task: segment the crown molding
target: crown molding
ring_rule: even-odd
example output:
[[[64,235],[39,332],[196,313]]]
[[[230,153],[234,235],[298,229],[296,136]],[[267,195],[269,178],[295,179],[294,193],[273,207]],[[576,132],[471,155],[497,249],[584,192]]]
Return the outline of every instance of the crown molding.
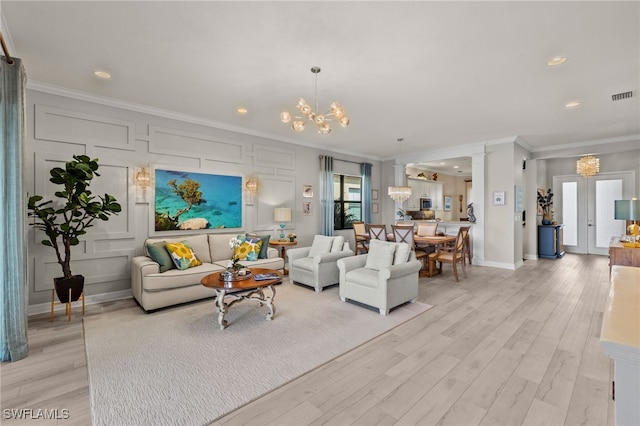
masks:
[[[140,104],[97,95],[86,92],[71,89],[32,80],[27,81],[27,89],[97,104],[161,117],[174,120],[210,127],[242,134],[295,145],[307,147],[327,152],[327,146],[320,145],[289,138],[284,138],[270,134],[256,131],[252,129],[231,125],[213,120]],[[356,156],[360,158],[380,161],[381,159],[377,157],[360,153],[332,148],[331,152],[347,155]]]

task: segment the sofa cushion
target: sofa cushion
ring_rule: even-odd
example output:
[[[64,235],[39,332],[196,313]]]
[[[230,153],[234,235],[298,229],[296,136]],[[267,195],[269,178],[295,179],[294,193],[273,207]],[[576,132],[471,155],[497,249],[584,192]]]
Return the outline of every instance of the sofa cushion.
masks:
[[[167,271],[171,269],[175,269],[175,265],[169,253],[166,248],[166,241],[158,241],[156,242],[146,242],[146,249],[150,257],[156,262],[160,265],[160,272],[162,273]]]
[[[229,243],[232,238],[237,238],[237,234],[215,234],[213,233],[208,235],[209,246],[211,261],[214,262],[223,260],[227,260],[232,258],[234,254],[234,249],[230,247]]]
[[[358,268],[351,271],[347,272],[345,278],[348,283],[353,284],[357,284],[365,287],[372,288],[378,288],[378,271],[373,269],[362,268]]]
[[[293,267],[299,269],[312,272],[314,271],[314,261],[312,257],[303,257],[301,258],[295,259],[293,263]]]
[[[313,257],[320,254],[329,253],[331,249],[334,239],[334,237],[319,235],[315,235],[308,257]]]
[[[333,240],[331,248],[331,252],[339,252],[343,250],[344,240],[344,236],[336,236],[332,238],[334,239]]]
[[[376,270],[380,270],[389,267],[393,264],[396,247],[396,243],[387,242],[375,239],[370,241],[365,268]]]
[[[185,240],[179,243],[167,243],[166,246],[168,252],[169,252],[174,263],[179,270],[184,270],[193,267],[202,265],[202,263],[196,256],[194,252],[191,248],[188,242]]]
[[[406,243],[396,243],[395,242],[396,246],[393,263],[394,265],[398,264],[407,263],[411,249],[410,245]]]

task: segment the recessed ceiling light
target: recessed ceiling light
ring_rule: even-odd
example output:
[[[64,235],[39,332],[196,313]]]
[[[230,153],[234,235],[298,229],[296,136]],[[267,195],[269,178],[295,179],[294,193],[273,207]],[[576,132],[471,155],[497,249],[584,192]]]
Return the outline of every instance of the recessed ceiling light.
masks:
[[[237,113],[243,115],[248,113],[248,109],[244,107],[237,107],[236,110]]]
[[[94,75],[102,79],[111,79],[111,74],[107,73],[109,72],[102,71],[96,70],[98,71],[94,71]]]
[[[560,65],[566,62],[568,58],[563,56],[558,56],[551,59],[547,62],[547,66],[552,67]]]
[[[565,106],[567,109],[574,109],[579,107],[580,105],[581,107],[581,102],[576,101],[573,101],[566,103]]]
[[[454,165],[453,167],[454,169],[458,169],[460,167],[458,165]]]
[[[447,163],[443,162],[440,162],[440,165],[444,165]]]

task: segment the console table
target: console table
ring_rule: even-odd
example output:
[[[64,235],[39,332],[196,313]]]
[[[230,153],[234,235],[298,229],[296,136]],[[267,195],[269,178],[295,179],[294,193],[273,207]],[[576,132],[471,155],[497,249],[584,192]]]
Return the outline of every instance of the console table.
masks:
[[[562,257],[565,253],[563,243],[563,224],[559,224],[555,225],[538,225],[538,256],[542,258],[556,259]]]
[[[609,247],[609,264],[610,272],[613,265],[640,267],[640,248],[628,248],[623,246],[622,241],[621,243],[617,237],[611,240]]]

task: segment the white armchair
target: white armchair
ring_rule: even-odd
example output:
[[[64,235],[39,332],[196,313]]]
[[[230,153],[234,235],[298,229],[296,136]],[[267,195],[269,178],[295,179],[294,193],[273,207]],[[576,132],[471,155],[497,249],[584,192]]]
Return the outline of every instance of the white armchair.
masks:
[[[368,254],[341,259],[337,263],[340,272],[339,283],[339,289],[340,297],[343,302],[348,299],[368,305],[379,309],[380,314],[385,315],[393,308],[407,302],[414,302],[418,295],[418,276],[421,266],[421,262],[417,260],[415,254],[407,243],[396,243],[377,240],[371,240]]]
[[[313,287],[316,292],[321,292],[323,288],[339,282],[339,271],[337,265],[337,260],[354,255],[353,251],[349,247],[349,242],[345,240],[343,236],[328,237],[328,236],[316,235],[311,247],[290,249],[287,251],[288,259],[289,278],[292,282],[307,285]]]

